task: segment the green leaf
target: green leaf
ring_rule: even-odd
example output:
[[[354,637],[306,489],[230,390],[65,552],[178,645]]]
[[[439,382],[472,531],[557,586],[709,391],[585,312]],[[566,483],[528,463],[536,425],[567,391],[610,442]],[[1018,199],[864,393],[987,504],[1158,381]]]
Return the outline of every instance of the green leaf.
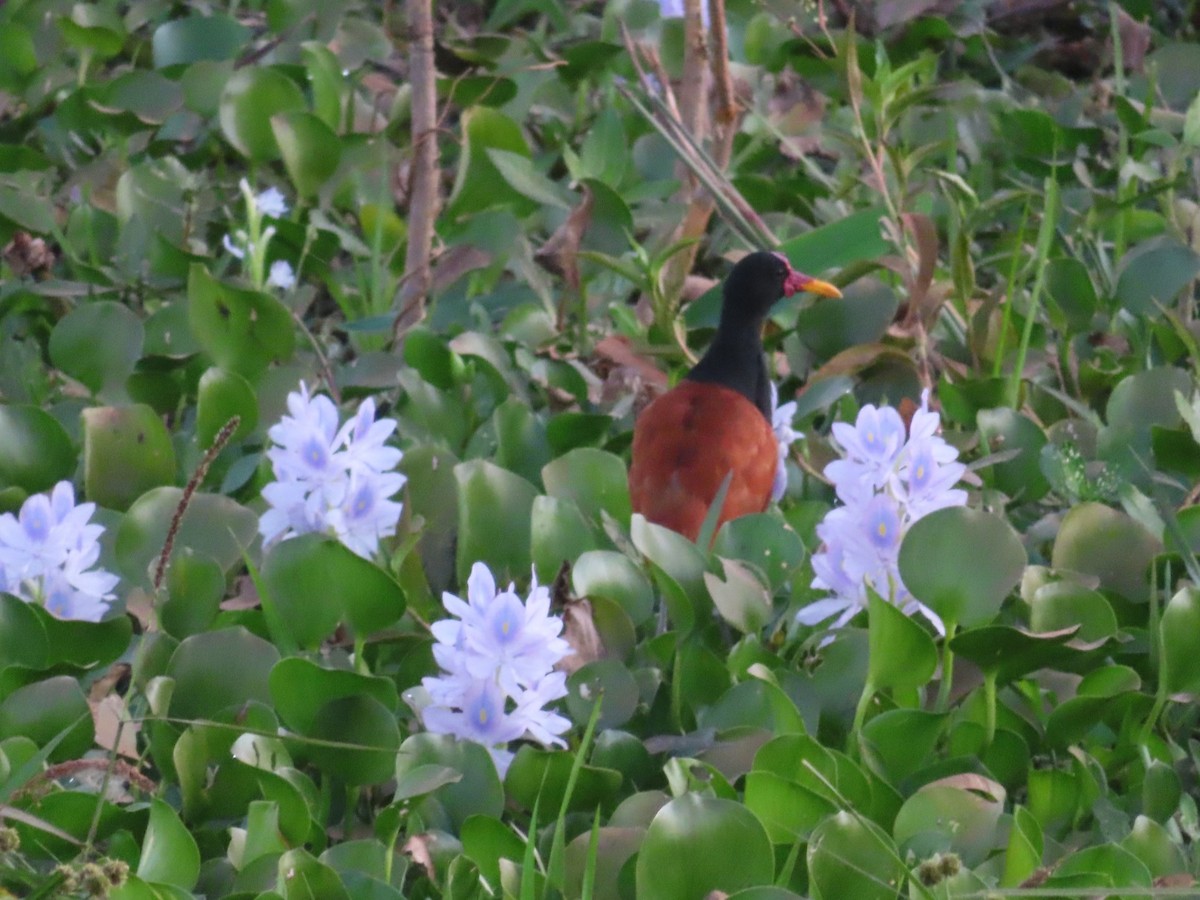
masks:
[[[195,886],[200,870],[200,854],[195,840],[189,830],[180,820],[177,812],[161,799],[151,798],[149,821],[142,844],[142,850],[137,869],[137,875],[145,881],[173,885],[188,891]]]
[[[522,524],[530,521],[537,490],[529,482],[485,460],[473,460],[455,465],[455,474],[458,484],[459,527],[456,565],[459,583],[464,584],[475,561],[487,563],[499,583],[509,578],[524,578],[531,565],[530,529]]]
[[[282,626],[296,642],[306,647],[315,647],[342,620],[355,635],[366,636],[393,624],[404,614],[405,602],[401,588],[389,575],[373,563],[359,556],[339,542],[318,534],[307,534],[277,543],[268,553],[263,563],[262,576]]]
[[[332,868],[319,861],[302,848],[294,848],[284,853],[278,860],[278,883],[282,885],[284,900],[350,900],[350,896],[337,872]]]
[[[152,40],[153,65],[158,69],[206,60],[215,61],[233,59],[244,50],[250,37],[250,30],[230,16],[222,13],[208,16],[194,15],[163,22],[155,29]]]
[[[911,851],[918,858],[926,858],[936,852],[948,850],[959,855],[967,866],[979,865],[993,850],[998,824],[1003,811],[1006,792],[999,783],[978,775],[968,774],[949,777],[925,784],[906,800],[897,815],[893,827],[893,835],[902,853]]]
[[[631,511],[626,466],[621,458],[605,451],[592,448],[580,447],[570,451],[546,464],[542,470],[542,479],[550,496],[573,501],[586,518],[598,522],[602,512],[606,512],[622,525],[629,521]]]
[[[61,674],[14,689],[0,704],[0,740],[16,736],[28,738],[40,747],[47,744],[63,732],[67,732],[50,755],[50,761],[55,762],[79,758],[92,747],[94,736],[93,722],[87,702],[78,682],[70,677]]]
[[[276,140],[272,122],[277,114],[305,110],[304,96],[296,83],[279,71],[265,66],[248,66],[235,71],[226,83],[221,98],[219,112],[220,127],[225,137],[236,150],[253,162],[264,162],[280,158],[280,147]]]
[[[677,900],[707,896],[712,891],[732,892],[741,888],[771,883],[774,872],[773,850],[763,825],[746,807],[734,801],[688,793],[673,800],[660,810],[648,828],[636,864],[636,896],[641,900]]]
[[[565,797],[574,761],[574,754],[568,751],[542,750],[527,744],[520,747],[510,765],[504,780],[505,791],[512,801],[527,809],[534,809],[535,802],[542,809],[559,809]],[[584,764],[579,770],[566,808],[570,811],[590,810],[614,802],[623,780],[621,773]]]
[[[890,838],[875,824],[854,813],[842,811],[825,820],[814,830],[807,848],[809,879],[815,900],[834,900],[853,897],[857,900],[895,900],[908,873]]]
[[[240,627],[192,635],[180,643],[168,663],[166,675],[174,679],[175,687],[171,700],[170,715],[181,718],[213,718],[223,710],[238,709],[251,700],[269,703],[269,672],[279,659],[279,654],[275,647]]]
[[[1004,600],[1019,581],[1026,563],[1026,553],[1019,539],[1007,521],[993,514],[964,507],[950,507],[933,512],[914,523],[904,537],[899,556],[900,575],[912,595],[940,615],[947,624],[969,626],[986,622],[995,616]]]
[[[1087,642],[1100,641],[1117,635],[1117,619],[1112,607],[1103,595],[1073,581],[1064,580],[1049,583],[1037,589],[1030,601],[1030,624],[1035,632],[1052,632],[1078,625],[1077,638]]]
[[[583,554],[576,559],[572,571],[572,587],[578,596],[594,599],[601,598],[618,604],[625,612],[634,625],[641,625],[652,615],[654,604],[653,590],[645,575],[624,555],[614,551],[594,550]]]
[[[743,563],[718,557],[723,568],[724,580],[710,572],[705,572],[703,578],[709,594],[717,611],[724,620],[743,633],[757,633],[764,627],[772,613],[771,599],[766,589]]]
[[[979,410],[976,414],[976,421],[981,439],[989,453],[1017,453],[1016,457],[993,465],[989,470],[997,488],[1008,496],[1026,502],[1038,500],[1049,491],[1049,484],[1041,470],[1039,454],[1048,441],[1041,428],[1020,412],[1007,407]]]
[[[431,794],[431,798],[449,819],[450,828],[458,830],[471,815],[479,814],[497,818],[501,816],[504,806],[504,791],[491,756],[483,746],[469,741],[459,741],[449,736],[419,733],[405,740],[400,748],[396,763],[396,778],[402,784],[408,774],[421,766],[436,765],[450,768],[462,774],[461,781],[444,784]]]
[[[558,185],[536,170],[527,155],[496,148],[487,148],[485,154],[504,180],[521,195],[537,203],[565,209],[570,209],[569,198]]]
[[[229,497],[197,492],[192,496],[180,522],[172,553],[172,559],[189,549],[197,555],[212,558],[225,571],[243,559],[243,554],[257,534],[258,517]],[[115,550],[119,568],[124,579],[143,586],[149,586],[148,567],[162,552],[171,521],[182,499],[183,490],[173,487],[154,488],[140,497],[129,507],[117,528]]]
[[[188,306],[189,324],[196,338],[219,367],[239,373],[254,383],[271,362],[284,361],[291,356],[294,345],[294,333],[290,314],[280,301],[268,294],[231,287],[214,279],[203,265],[193,264],[190,270],[188,282]]]
[[[167,633],[180,640],[209,629],[219,611],[219,605],[225,593],[226,584],[223,570],[215,560],[192,554],[185,554],[175,558],[168,570],[166,582],[167,598],[159,610],[160,623]]]
[[[1098,576],[1101,588],[1115,592],[1134,602],[1145,602],[1149,595],[1149,585],[1146,573],[1152,558],[1163,549],[1161,541],[1124,513],[1099,503],[1085,502],[1072,507],[1062,519],[1052,552],[1051,565],[1056,569],[1073,571]]]
[[[395,684],[391,679],[366,675],[348,670],[323,667],[312,661],[296,657],[287,657],[274,664],[269,677],[270,693],[281,720],[289,727],[302,734],[310,733],[320,709],[331,701],[358,695],[373,698],[388,710],[394,712],[398,704],[398,696]]]
[[[86,497],[102,506],[123,511],[148,490],[174,483],[176,476],[176,459],[171,436],[157,412],[143,404],[121,407],[95,407],[83,410],[84,442],[84,480]]]
[[[271,128],[286,170],[299,196],[312,197],[337,170],[341,154],[341,142],[328,124],[315,115],[302,111],[289,111],[272,116],[270,120]]]
[[[1014,810],[1012,826],[1010,830],[1001,885],[1005,887],[1017,887],[1030,877],[1042,863],[1044,844],[1042,830],[1036,818],[1023,806],[1017,805]]]
[[[595,549],[596,541],[592,529],[572,502],[542,495],[535,498],[531,512],[531,551],[537,576],[540,582],[548,583],[553,580],[564,562],[569,563],[587,551]]]
[[[531,212],[537,204],[526,197],[510,184],[497,167],[489,151],[499,150],[529,158],[530,151],[518,124],[500,112],[484,106],[477,106],[465,111],[461,121],[463,140],[455,182],[444,214],[451,220],[465,213],[474,212],[500,205],[513,205],[519,214]]]
[[[58,321],[50,336],[49,349],[51,360],[58,367],[90,388],[94,394],[122,387],[141,355],[144,333],[142,322],[127,306],[112,301],[97,301],[78,307]]]
[[[869,631],[870,647],[868,683],[877,690],[900,690],[921,688],[928,683],[937,665],[938,658],[933,639],[923,627],[893,604],[883,599],[873,590],[868,589],[869,601]]]
[[[311,759],[325,774],[330,775],[349,785],[366,785],[383,783],[395,774],[396,754],[400,746],[401,736],[394,713],[373,697],[362,692],[329,701],[317,710],[307,737],[337,744],[309,744],[306,749]]]
[[[253,388],[247,380],[238,373],[215,367],[206,370],[199,380],[196,411],[196,439],[200,448],[210,448],[219,431],[236,415],[240,421],[230,440],[242,439],[255,430],[258,420],[258,400]]]
[[[1157,315],[1160,306],[1170,307],[1180,293],[1200,272],[1200,254],[1173,238],[1156,238],[1135,247],[1121,260],[1121,268],[1116,287],[1116,298],[1124,309],[1131,313],[1141,315]]]
[[[1162,648],[1161,671],[1161,682],[1167,693],[1183,693],[1200,694],[1200,589],[1189,586],[1181,589],[1173,596],[1163,612],[1159,627],[1159,634]]]
[[[17,486],[30,495],[48,490],[61,480],[70,479],[78,461],[70,439],[62,425],[46,412],[36,407],[0,405],[0,487]]]

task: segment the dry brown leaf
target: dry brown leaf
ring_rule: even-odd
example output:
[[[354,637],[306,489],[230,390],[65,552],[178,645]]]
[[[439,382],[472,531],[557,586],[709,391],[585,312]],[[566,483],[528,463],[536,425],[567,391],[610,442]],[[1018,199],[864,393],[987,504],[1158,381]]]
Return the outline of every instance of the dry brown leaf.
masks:
[[[429,837],[424,834],[417,834],[409,838],[403,846],[402,852],[410,857],[414,863],[420,865],[431,880],[436,878],[436,872],[429,847]]]
[[[1113,4],[1117,17],[1117,28],[1120,36],[1123,66],[1126,72],[1141,73],[1144,69],[1144,60],[1151,43],[1152,31],[1148,24],[1134,19],[1119,5]]]
[[[665,391],[669,385],[668,375],[659,369],[651,360],[637,353],[633,348],[629,339],[623,335],[609,335],[596,344],[594,351],[596,357],[609,363],[605,368],[605,374],[615,367],[625,367],[633,370],[645,381],[654,387]]]
[[[558,663],[560,669],[568,674],[572,674],[584,665],[602,658],[606,654],[603,641],[596,628],[590,601],[584,598],[569,601],[563,609],[562,616],[564,624],[563,637],[570,645],[573,652]]]
[[[581,283],[579,271],[578,254],[584,234],[590,224],[594,200],[592,192],[585,185],[581,200],[557,229],[534,254],[534,260],[549,272],[563,278],[573,293],[578,291]]]
[[[48,274],[55,261],[55,253],[42,238],[33,236],[23,231],[17,231],[1,252],[4,260],[18,277]]]

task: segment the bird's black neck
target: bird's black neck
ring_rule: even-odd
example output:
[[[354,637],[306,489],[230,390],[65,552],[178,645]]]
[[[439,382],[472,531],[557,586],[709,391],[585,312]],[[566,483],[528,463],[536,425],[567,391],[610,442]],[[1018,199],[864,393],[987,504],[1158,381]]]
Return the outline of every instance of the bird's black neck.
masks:
[[[763,320],[748,321],[739,319],[730,319],[723,315],[714,340],[702,358],[685,378],[693,381],[719,384],[739,392],[754,404],[770,423],[771,417],[770,391],[761,338]]]

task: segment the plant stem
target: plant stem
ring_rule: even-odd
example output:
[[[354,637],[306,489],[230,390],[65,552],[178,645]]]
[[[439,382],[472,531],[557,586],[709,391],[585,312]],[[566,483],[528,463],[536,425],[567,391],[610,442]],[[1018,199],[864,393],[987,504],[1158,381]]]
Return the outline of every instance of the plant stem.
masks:
[[[1039,311],[1050,249],[1054,236],[1057,222],[1059,198],[1059,185],[1054,172],[1045,179],[1045,209],[1039,231],[1036,248],[1035,267],[1035,277],[1020,343],[1017,350],[1017,357],[1010,375],[1009,383],[1006,393],[1006,405],[1016,410],[1019,403],[1021,379],[1035,322]]]

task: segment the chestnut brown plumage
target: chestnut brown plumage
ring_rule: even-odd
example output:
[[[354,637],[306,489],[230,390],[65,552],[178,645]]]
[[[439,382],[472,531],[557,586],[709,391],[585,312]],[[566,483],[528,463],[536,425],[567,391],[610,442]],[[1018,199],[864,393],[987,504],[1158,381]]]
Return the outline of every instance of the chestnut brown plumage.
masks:
[[[803,290],[827,296],[841,296],[834,286],[794,271],[783,254],[760,250],[743,258],[733,268],[724,285],[720,320],[714,340],[703,357],[678,386],[659,397],[644,410],[635,424],[629,482],[633,510],[695,541],[724,479],[732,475],[718,523],[767,508],[778,459],[777,443],[771,424],[770,382],[763,357],[762,330],[769,309],[781,298]]]

